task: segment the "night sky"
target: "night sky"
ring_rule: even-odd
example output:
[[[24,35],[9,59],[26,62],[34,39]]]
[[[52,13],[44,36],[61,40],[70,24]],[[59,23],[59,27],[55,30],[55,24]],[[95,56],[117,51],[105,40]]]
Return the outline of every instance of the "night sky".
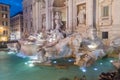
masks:
[[[12,16],[21,11],[22,11],[22,1],[24,0],[0,0],[0,4],[1,3],[9,4],[11,6],[10,9],[10,15]]]

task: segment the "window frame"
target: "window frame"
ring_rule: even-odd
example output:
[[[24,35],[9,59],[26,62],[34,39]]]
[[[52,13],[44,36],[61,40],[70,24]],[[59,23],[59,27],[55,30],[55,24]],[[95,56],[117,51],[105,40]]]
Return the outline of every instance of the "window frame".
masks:
[[[109,32],[105,31],[103,32],[102,33],[102,39],[108,39],[109,37]]]
[[[106,5],[102,7],[102,17],[109,17],[109,5]]]

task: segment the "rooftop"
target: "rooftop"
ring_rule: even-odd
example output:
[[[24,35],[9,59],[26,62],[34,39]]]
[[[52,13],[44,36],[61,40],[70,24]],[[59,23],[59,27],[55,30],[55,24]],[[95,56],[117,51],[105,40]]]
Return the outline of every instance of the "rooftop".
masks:
[[[8,4],[0,2],[0,6],[1,5],[11,6]]]

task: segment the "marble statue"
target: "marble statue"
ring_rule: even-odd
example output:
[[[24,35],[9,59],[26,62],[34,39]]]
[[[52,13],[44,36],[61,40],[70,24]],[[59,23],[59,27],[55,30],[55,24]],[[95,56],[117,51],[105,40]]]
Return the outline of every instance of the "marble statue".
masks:
[[[81,9],[78,13],[78,20],[79,24],[84,24],[85,22],[85,16],[86,12],[85,9]]]
[[[46,27],[46,19],[47,18],[43,17],[42,26],[44,30]]]
[[[55,15],[54,20],[55,18],[55,23],[56,27],[55,25],[56,28],[54,29],[61,29],[59,28],[63,25],[62,21],[62,17],[60,13],[61,12],[56,12]]]
[[[38,59],[40,62],[41,63],[46,61],[47,59],[45,55],[46,53],[44,49],[45,48],[39,47],[39,49],[37,55]]]
[[[43,0],[41,0],[41,8],[45,8],[45,1]]]
[[[91,25],[90,25],[87,31],[87,32],[89,39],[93,40],[97,38],[97,32],[95,28]]]

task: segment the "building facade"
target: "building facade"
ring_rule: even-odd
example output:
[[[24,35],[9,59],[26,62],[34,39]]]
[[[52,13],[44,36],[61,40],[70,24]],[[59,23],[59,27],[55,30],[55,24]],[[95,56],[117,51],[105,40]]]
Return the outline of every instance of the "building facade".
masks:
[[[24,24],[23,22],[24,30],[23,28],[24,33],[23,38],[27,37],[31,34],[34,34],[33,19],[33,15],[32,17],[33,11],[32,6],[33,8],[32,4],[33,6],[32,1],[34,0],[24,0],[23,3],[23,20]]]
[[[23,14],[24,13],[20,12],[18,13],[12,17],[11,16],[10,23],[10,31],[11,31],[10,35],[10,39],[13,40],[18,40],[22,38],[22,35],[24,35],[23,32]]]
[[[6,4],[0,3],[0,42],[3,41],[8,41],[9,37],[9,36],[10,30],[9,32],[10,24],[10,12],[9,8],[10,6]]]
[[[32,28],[28,25],[30,24],[23,25],[26,27],[28,26],[27,30],[29,30],[28,34],[29,33],[35,33],[43,31],[47,31],[52,30],[58,27],[59,26],[67,33],[72,33],[76,32],[80,33],[82,37],[86,38],[91,35],[88,34],[91,27],[95,28],[97,30],[97,34],[99,38],[101,38],[106,45],[110,45],[113,40],[120,37],[120,27],[119,29],[120,23],[119,24],[120,18],[120,14],[119,7],[120,1],[116,0],[34,0],[28,1],[30,0],[24,0],[23,3],[24,12],[23,14],[29,23],[32,23]],[[28,12],[26,12],[26,9],[28,9]],[[29,11],[30,7],[32,9]],[[28,29],[32,29],[32,31],[31,31]],[[26,17],[29,16],[28,18]],[[58,22],[59,20],[59,24]]]
[[[96,15],[97,16],[96,23],[99,37],[102,39],[103,39],[104,43],[107,44],[111,44],[113,40],[118,39],[116,38],[120,38],[120,10],[119,12],[120,5],[120,1],[116,0],[97,0],[96,6],[97,4],[96,11],[97,12]]]

